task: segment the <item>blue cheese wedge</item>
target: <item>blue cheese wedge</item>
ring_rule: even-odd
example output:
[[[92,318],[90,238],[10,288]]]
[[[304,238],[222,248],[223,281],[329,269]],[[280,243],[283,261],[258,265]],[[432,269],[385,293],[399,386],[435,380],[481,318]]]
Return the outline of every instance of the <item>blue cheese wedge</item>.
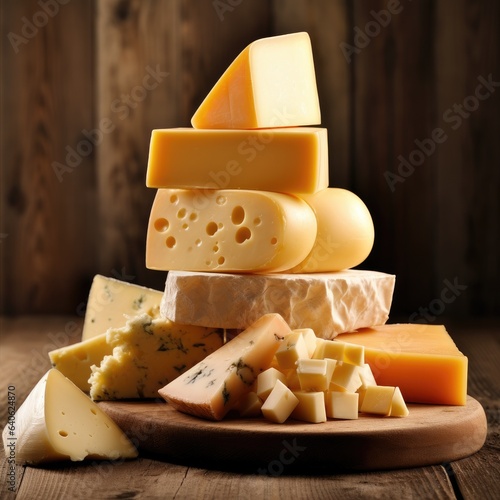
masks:
[[[92,365],[89,381],[90,387],[90,395],[93,400],[111,400],[133,398],[156,398],[160,389],[222,346],[223,342],[223,332],[219,329],[176,324],[166,319],[153,318],[145,313],[130,319],[123,328],[111,328],[106,333],[106,341],[113,349],[112,354],[104,357],[99,365]]]
[[[276,351],[283,341],[291,332],[290,328],[281,316],[277,314],[266,314],[256,321],[244,331],[182,375],[158,391],[161,396],[177,410],[207,419],[220,420],[232,409],[236,406],[243,396],[252,391],[257,376],[270,367]]]
[[[127,317],[146,313],[153,317],[158,316],[162,292],[135,284],[95,274],[90,290],[86,310],[82,335],[82,341],[103,334],[110,328],[124,327]]]

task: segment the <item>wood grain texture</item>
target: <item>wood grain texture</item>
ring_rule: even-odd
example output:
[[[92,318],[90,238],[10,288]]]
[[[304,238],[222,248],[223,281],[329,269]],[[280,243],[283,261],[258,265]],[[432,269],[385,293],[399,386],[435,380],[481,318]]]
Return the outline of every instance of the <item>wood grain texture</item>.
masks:
[[[0,230],[5,236],[1,241],[2,261],[1,309],[14,312],[35,312],[74,311],[80,300],[83,284],[91,271],[93,254],[91,242],[95,233],[93,203],[95,191],[92,153],[77,159],[62,172],[54,167],[54,162],[66,164],[67,147],[77,148],[84,129],[89,128],[92,122],[92,3],[78,2],[60,8],[52,17],[45,13],[36,1],[18,2],[2,2],[2,78],[1,107],[2,111],[1,144],[2,180],[0,190],[2,219]],[[8,33],[22,37],[22,42],[17,38],[7,38]]]

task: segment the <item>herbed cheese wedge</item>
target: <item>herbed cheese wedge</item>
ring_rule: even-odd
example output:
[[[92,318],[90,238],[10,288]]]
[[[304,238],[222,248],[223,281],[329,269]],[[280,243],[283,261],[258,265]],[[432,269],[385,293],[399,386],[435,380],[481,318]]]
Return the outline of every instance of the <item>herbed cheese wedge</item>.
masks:
[[[86,458],[93,459],[104,459],[133,458],[137,456],[137,450],[117,425],[105,413],[68,379],[56,369],[51,369],[40,380],[17,411],[13,428],[5,427],[2,435],[5,451],[10,444],[15,443],[16,463],[38,464],[47,462],[67,460],[80,461]]]
[[[93,280],[90,291],[87,304],[82,335],[82,341],[105,333],[111,327],[115,328],[124,326],[126,322],[126,315],[135,316],[142,313],[146,313],[154,317],[158,315],[162,292],[117,279],[96,275]]]
[[[177,410],[211,420],[220,420],[232,409],[236,406],[244,395],[251,391],[257,376],[262,372],[270,367],[275,353],[281,343],[292,331],[280,315],[276,314],[269,314],[262,317],[244,331],[182,375],[158,391],[161,396]]]
[[[124,328],[109,329],[106,334],[107,343],[113,347],[112,355],[105,356],[97,367],[92,365],[90,379],[90,395],[93,400],[100,400],[134,398],[158,398],[158,390],[223,345],[222,332],[218,329],[176,324],[161,318],[152,319],[147,313],[130,319]]]

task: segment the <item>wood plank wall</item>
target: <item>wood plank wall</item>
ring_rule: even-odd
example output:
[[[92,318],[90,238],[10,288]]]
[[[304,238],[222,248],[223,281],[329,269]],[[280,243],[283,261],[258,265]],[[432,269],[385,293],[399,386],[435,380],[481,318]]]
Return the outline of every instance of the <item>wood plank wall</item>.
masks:
[[[367,203],[375,222],[377,243],[363,267],[397,274],[393,312],[414,320],[437,321],[439,317],[499,315],[500,247],[499,241],[500,187],[500,3],[493,0],[390,1],[308,0],[22,0],[1,3],[0,188],[1,313],[74,313],[85,300],[92,277],[97,272],[162,289],[165,274],[144,269],[145,229],[154,192],[144,186],[150,132],[152,128],[188,126],[193,112],[225,68],[248,43],[257,38],[301,30],[309,31],[313,45],[323,120],[329,131],[331,185],[353,190]]]

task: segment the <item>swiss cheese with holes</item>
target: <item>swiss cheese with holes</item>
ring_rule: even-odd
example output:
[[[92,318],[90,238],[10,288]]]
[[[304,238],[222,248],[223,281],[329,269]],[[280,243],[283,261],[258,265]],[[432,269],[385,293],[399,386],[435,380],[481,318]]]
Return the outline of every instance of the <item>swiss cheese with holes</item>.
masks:
[[[159,189],[152,206],[148,228],[146,248],[146,264],[149,269],[230,272],[277,272],[289,269],[300,262],[310,253],[316,237],[317,224],[314,212],[306,202],[292,195],[271,192],[238,190],[209,190]]]

